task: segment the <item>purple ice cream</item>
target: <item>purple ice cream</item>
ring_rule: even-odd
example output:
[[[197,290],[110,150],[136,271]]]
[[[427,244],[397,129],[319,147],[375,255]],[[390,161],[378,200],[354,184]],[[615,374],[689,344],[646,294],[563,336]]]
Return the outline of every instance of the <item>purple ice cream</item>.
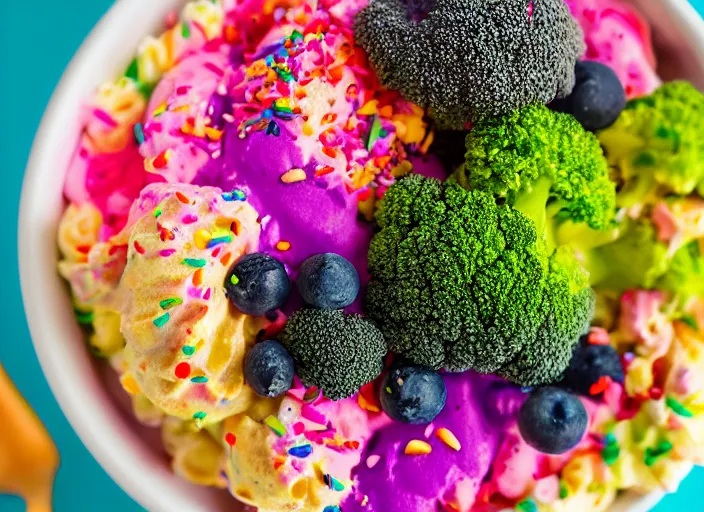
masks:
[[[346,512],[387,512],[391,511],[438,512],[443,504],[452,503],[460,510],[469,510],[498,450],[507,426],[513,422],[524,397],[520,390],[494,377],[465,372],[461,374],[447,374],[443,376],[448,391],[446,406],[431,424],[434,429],[445,428],[454,434],[463,448],[456,452],[434,435],[426,438],[427,426],[406,424],[395,422],[377,431],[366,446],[359,466],[352,472],[357,482],[356,492],[351,494],[341,507]],[[424,455],[406,455],[403,450],[411,440],[421,440],[431,444],[432,452]]]

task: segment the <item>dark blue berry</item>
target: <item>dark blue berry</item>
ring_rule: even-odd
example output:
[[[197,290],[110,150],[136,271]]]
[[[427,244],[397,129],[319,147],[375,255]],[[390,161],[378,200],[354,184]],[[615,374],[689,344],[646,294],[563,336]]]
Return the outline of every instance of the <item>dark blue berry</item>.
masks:
[[[591,396],[590,391],[591,387],[598,382],[601,377],[609,377],[616,382],[623,382],[624,376],[620,356],[612,346],[584,343],[580,343],[575,349],[569,366],[564,375],[562,385],[582,395]]]
[[[615,72],[609,67],[597,62],[585,61],[576,63],[575,70],[576,82],[572,93],[564,99],[557,100],[551,105],[554,109],[571,114],[577,119],[586,130],[594,131],[606,128],[614,123],[626,105],[626,96],[624,88]]]
[[[242,312],[249,315],[260,316],[281,307],[288,297],[291,286],[288,275],[282,263],[267,255],[261,253],[247,254],[239,260],[227,276],[225,284],[226,294],[231,303]]]
[[[360,289],[360,280],[356,269],[350,262],[341,256],[331,253],[313,255],[305,260],[301,265],[297,281],[297,286],[304,301],[310,305],[322,309],[342,309],[353,303],[357,297]]]
[[[384,380],[380,393],[380,401],[384,410],[391,418],[401,422],[413,424],[428,424],[441,412],[445,405],[447,394],[445,383],[439,374],[425,367],[412,365],[394,364]]]
[[[541,452],[549,454],[559,454],[567,452],[578,444],[586,432],[588,421],[588,417],[585,407],[577,397],[565,390],[553,387],[545,387],[535,390],[522,406],[519,412],[518,421],[519,430],[524,440],[531,446]]]
[[[293,359],[286,349],[279,343],[272,340],[268,340],[256,344],[246,355],[244,362],[244,373],[246,382],[258,395],[271,398],[282,395],[292,387],[294,373],[294,363]]]

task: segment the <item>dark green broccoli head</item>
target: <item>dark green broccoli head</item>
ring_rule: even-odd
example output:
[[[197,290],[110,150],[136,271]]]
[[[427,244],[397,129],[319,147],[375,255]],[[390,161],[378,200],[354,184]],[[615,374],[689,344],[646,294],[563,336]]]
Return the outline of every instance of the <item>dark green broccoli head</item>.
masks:
[[[498,205],[491,193],[466,190],[459,185],[412,175],[391,186],[386,193],[376,217],[380,231],[372,240],[369,252],[369,269],[371,277],[366,296],[366,310],[382,329],[391,350],[434,369],[466,370],[470,368],[482,373],[500,372],[517,366],[518,353],[537,347],[540,339],[549,339],[565,353],[577,342],[592,306],[591,293],[575,261],[568,263],[567,255],[548,256],[538,238],[534,222],[508,205]],[[549,382],[556,377],[555,368],[570,361],[553,361],[552,356],[536,360],[528,377],[513,371],[513,381],[531,385]]]
[[[704,105],[704,95],[688,82],[677,81],[664,84],[651,95],[631,100],[615,123],[598,134],[599,139],[604,147],[610,164],[618,169],[623,186],[618,195],[618,205],[626,207],[654,201],[668,193],[687,195],[699,187],[699,193],[704,193]]]
[[[363,386],[377,377],[383,369],[383,358],[387,352],[387,347],[382,334],[371,322],[365,320],[358,315],[347,315],[341,310],[304,309],[297,312],[287,321],[281,340],[295,360],[297,373],[306,386],[316,386],[321,389],[324,395],[334,401],[351,396]]]
[[[483,117],[501,114],[534,102],[546,103],[569,94],[574,86],[574,65],[584,50],[583,35],[563,0],[373,0],[358,14],[355,23],[355,38],[369,55],[370,62],[383,84],[399,91],[408,99],[429,110],[442,127],[460,129],[469,121],[474,122]]]
[[[595,297],[587,282],[587,275],[582,267],[576,262],[568,249],[562,248],[557,250],[550,259],[550,272],[547,277],[545,289],[547,299],[543,301],[541,314],[545,314],[545,319],[535,338],[518,355],[512,362],[502,368],[499,375],[521,385],[534,385],[535,381],[550,382],[557,380],[569,365],[573,350],[573,344],[565,343],[565,339],[576,340],[588,331],[594,314]]]
[[[457,174],[457,180],[468,188],[482,190],[507,199],[509,203],[536,221],[539,231],[546,221],[546,216],[552,216],[558,221],[568,219],[573,222],[584,222],[592,229],[605,229],[611,226],[615,209],[615,185],[610,181],[608,167],[598,141],[592,133],[586,132],[571,115],[553,112],[543,105],[531,105],[499,117],[484,119],[473,128],[466,138],[466,164]]]

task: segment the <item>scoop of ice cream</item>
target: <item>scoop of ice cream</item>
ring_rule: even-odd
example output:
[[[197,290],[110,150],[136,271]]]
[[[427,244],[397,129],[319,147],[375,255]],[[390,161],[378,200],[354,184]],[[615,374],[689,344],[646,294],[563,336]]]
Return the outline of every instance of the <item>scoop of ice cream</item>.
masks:
[[[373,429],[390,421],[380,415],[370,418],[365,410],[361,409],[354,398],[334,402],[320,397],[314,400],[303,399],[305,392],[299,387],[284,398],[276,414],[258,420],[245,413],[224,421],[224,430],[234,435],[237,441],[226,468],[232,494],[243,502],[258,507],[259,512],[278,512],[285,511],[316,512],[339,505],[352,489],[351,469],[360,462],[361,449],[369,438]]]
[[[343,504],[343,510],[353,512],[385,512],[391,510],[412,510],[416,512],[435,512],[445,505],[448,510],[467,512],[472,508],[481,483],[488,471],[498,448],[507,422],[515,418],[522,394],[517,388],[509,386],[492,377],[481,376],[472,372],[443,375],[447,388],[447,399],[445,407],[430,426],[393,423],[375,432],[363,453],[362,462],[353,472],[357,482],[354,493]],[[425,454],[406,454],[408,443],[419,442],[427,443],[433,451]],[[440,428],[449,431],[459,443],[459,450],[454,449],[441,439],[447,435]]]
[[[587,50],[585,56],[585,60],[593,60],[609,66],[614,70],[623,84],[628,98],[649,94],[659,86],[661,82],[655,71],[655,60],[649,26],[633,6],[621,0],[566,0],[571,12],[583,29]]]
[[[144,158],[147,171],[160,175],[172,182],[191,183],[198,172],[219,148],[222,132],[207,121],[217,114],[222,115],[219,89],[224,94],[226,79],[225,75],[229,64],[228,47],[223,46],[211,50],[205,49],[186,57],[163,77],[154,90],[147,111],[147,115],[143,128],[143,141],[138,149]]]
[[[127,261],[115,302],[121,316],[121,329],[126,341],[125,356],[131,376],[144,394],[166,413],[184,419],[193,419],[199,424],[207,424],[244,410],[250,402],[251,390],[243,383],[243,356],[261,326],[261,321],[239,313],[229,302],[224,293],[224,281],[231,264],[244,254],[257,249],[259,230],[256,211],[247,203],[223,194],[219,189],[186,185],[155,184],[145,188],[133,206],[128,224],[129,236]]]
[[[396,175],[410,171],[409,155],[424,152],[432,140],[420,109],[403,100],[397,93],[380,90],[361,50],[354,46],[349,24],[357,5],[348,1],[338,14],[344,21],[325,9],[293,8],[276,22],[251,54],[203,50],[183,60],[156,90],[149,109],[153,114],[145,124],[145,141],[141,146],[147,169],[163,176],[168,181],[183,181],[242,192],[259,213],[262,221],[261,248],[286,263],[294,276],[299,264],[313,253],[337,252],[353,262],[364,279],[366,272],[366,253],[372,227],[358,219],[358,202],[372,195],[371,187],[390,185]]]

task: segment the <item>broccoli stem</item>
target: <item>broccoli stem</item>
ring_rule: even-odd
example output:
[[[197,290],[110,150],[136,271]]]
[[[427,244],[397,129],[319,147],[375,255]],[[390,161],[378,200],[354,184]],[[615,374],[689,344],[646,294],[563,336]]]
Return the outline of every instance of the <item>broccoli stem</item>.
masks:
[[[552,227],[552,222],[548,223],[547,204],[553,183],[552,179],[543,176],[535,181],[530,191],[525,191],[517,195],[513,208],[519,211],[535,222],[537,233],[542,234],[548,255],[552,253],[555,247],[555,238]],[[559,208],[550,211],[559,211]]]

